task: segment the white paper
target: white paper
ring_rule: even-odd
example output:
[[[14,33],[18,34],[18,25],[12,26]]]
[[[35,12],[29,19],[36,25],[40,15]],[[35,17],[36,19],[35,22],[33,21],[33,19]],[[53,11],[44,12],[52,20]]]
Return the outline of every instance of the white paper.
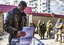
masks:
[[[20,38],[20,43],[23,44],[30,44],[31,43],[34,32],[34,28],[32,27],[23,27],[23,30],[22,31],[26,33],[26,36]]]

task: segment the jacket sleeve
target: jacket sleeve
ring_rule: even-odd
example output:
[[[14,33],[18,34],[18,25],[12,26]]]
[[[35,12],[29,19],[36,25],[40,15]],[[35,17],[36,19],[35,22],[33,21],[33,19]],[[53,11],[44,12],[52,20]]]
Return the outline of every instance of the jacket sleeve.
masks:
[[[4,22],[4,30],[9,33],[11,33],[15,31],[17,31],[17,29],[13,27],[12,28],[13,18],[12,14],[8,13]]]
[[[24,16],[25,20],[25,26],[28,26],[28,17],[25,12],[24,14],[25,18]]]
[[[28,25],[28,16],[25,16],[25,21],[27,27]]]

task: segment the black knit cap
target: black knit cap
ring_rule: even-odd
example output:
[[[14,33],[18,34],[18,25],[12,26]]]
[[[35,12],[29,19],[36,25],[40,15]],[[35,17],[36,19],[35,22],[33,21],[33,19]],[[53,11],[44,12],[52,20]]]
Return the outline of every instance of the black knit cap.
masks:
[[[24,1],[20,1],[19,6],[22,6],[27,7],[27,3]]]

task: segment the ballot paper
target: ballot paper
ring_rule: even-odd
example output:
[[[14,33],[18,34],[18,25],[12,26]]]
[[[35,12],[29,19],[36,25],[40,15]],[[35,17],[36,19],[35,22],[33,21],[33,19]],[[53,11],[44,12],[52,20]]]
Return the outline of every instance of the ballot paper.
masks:
[[[20,38],[20,44],[30,44],[32,40],[32,38],[34,34],[34,28],[32,27],[23,27],[23,30],[21,30],[27,34],[25,36]]]

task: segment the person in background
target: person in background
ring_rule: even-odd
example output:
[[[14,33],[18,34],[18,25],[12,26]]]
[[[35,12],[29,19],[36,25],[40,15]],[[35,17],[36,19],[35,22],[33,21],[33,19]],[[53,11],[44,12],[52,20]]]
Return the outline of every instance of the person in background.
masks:
[[[42,36],[44,40],[44,38],[46,29],[46,25],[44,21],[40,24],[40,36],[42,40]]]
[[[50,20],[46,23],[46,28],[47,38],[51,38],[51,32],[50,34],[51,30],[52,24]]]
[[[61,19],[59,18],[55,26],[56,30],[55,28],[56,33],[56,37],[57,37],[55,41],[56,42],[57,42],[60,36],[60,43],[62,43],[62,28],[63,24]]]
[[[30,27],[34,27],[35,30],[36,26],[34,23],[35,22],[30,22]]]
[[[35,22],[30,22],[30,27],[33,27],[34,29],[34,31],[35,31],[36,26],[34,23]],[[36,33],[34,32],[34,34]],[[33,35],[33,36],[34,36],[34,35]]]
[[[11,45],[11,40],[12,40],[12,38],[17,38],[22,36],[24,37],[26,34],[25,32],[22,32],[22,28],[23,28],[23,26],[27,26],[27,15],[25,14],[24,10],[27,7],[27,3],[25,1],[20,1],[20,3],[18,4],[18,7],[14,8],[12,11],[8,12],[8,13],[4,22],[4,30],[9,33],[10,35],[9,35],[9,45]],[[20,31],[20,32],[19,32]],[[19,33],[18,32],[19,32]]]
[[[37,32],[39,35],[40,37],[40,25],[41,21],[39,20],[38,19],[37,28]]]

